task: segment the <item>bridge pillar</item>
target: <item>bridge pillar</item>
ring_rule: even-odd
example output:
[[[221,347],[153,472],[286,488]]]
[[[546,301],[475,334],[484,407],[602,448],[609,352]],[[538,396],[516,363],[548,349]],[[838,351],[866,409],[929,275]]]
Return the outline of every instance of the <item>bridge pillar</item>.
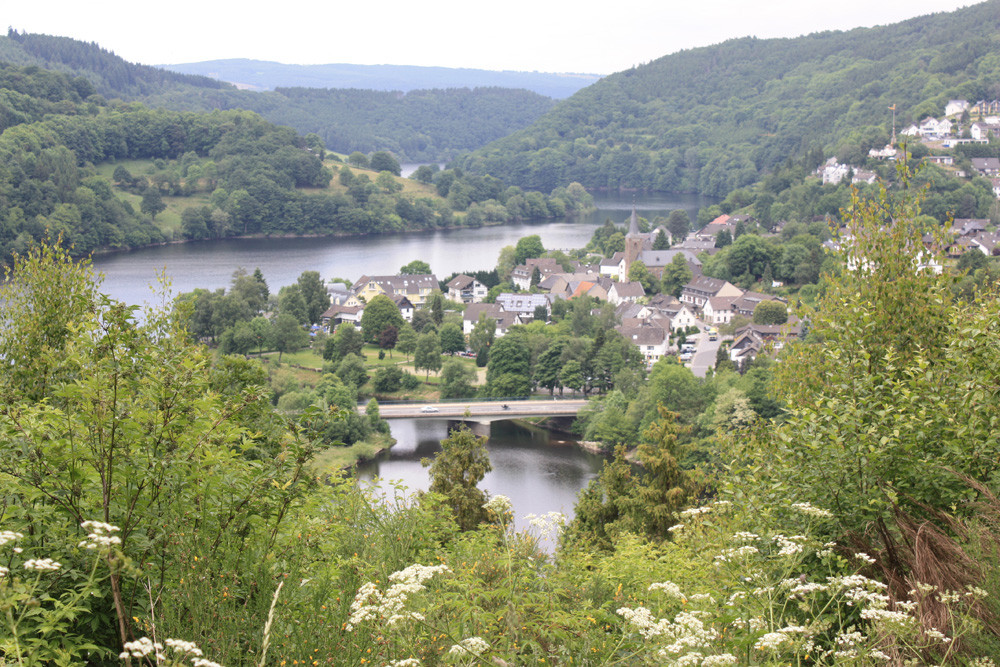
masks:
[[[457,425],[465,424],[476,436],[485,437],[490,437],[491,433],[491,421],[480,421],[472,419],[459,419],[457,420],[449,420],[449,431],[452,429],[452,424]]]

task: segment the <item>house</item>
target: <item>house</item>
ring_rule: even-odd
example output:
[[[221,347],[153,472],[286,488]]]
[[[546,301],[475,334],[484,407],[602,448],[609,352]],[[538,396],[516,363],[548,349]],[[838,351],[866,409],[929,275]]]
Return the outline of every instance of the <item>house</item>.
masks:
[[[364,308],[361,306],[351,306],[339,304],[334,304],[321,315],[321,324],[327,331],[332,333],[339,325],[345,322],[350,322],[359,327]]]
[[[680,298],[682,302],[689,305],[696,311],[700,312],[709,298],[718,296],[725,297],[736,297],[743,294],[743,290],[724,280],[703,276],[697,276],[684,286]]]
[[[506,312],[500,304],[477,303],[468,305],[463,314],[463,333],[467,336],[471,334],[482,313],[495,322],[495,337],[503,337],[511,326],[522,323],[517,314]]]
[[[728,324],[736,313],[733,297],[709,297],[703,306],[702,319],[706,323],[718,326],[719,325]]]
[[[434,274],[414,275],[374,276],[363,276],[351,286],[355,296],[359,301],[366,302],[380,293],[390,297],[397,294],[406,296],[413,305],[418,307],[423,305],[433,290],[439,289],[439,282]]]
[[[630,327],[620,326],[615,329],[636,347],[643,356],[648,366],[652,366],[662,357],[667,354],[669,347],[669,331],[650,323]]]
[[[929,155],[924,158],[924,161],[929,163],[943,165],[954,165],[954,155]]]
[[[563,271],[562,267],[555,259],[549,258],[533,258],[526,260],[525,264],[514,267],[511,273],[511,279],[514,285],[523,290],[528,290],[531,286],[531,279],[535,269],[538,269],[540,278],[544,279],[546,276]]]
[[[349,287],[339,282],[327,284],[327,291],[329,295],[331,305],[339,305],[346,304],[347,302],[353,295]]]
[[[854,172],[851,181],[852,184],[872,184],[876,182],[878,178],[877,174],[875,172],[866,170],[859,169]]]
[[[1000,124],[985,122],[978,122],[972,124],[970,128],[970,136],[973,140],[982,141],[988,141],[991,136],[1000,136]]]
[[[395,294],[390,297],[399,310],[404,320],[408,322],[412,322],[414,310],[414,306],[406,296],[401,294]]]
[[[1000,100],[993,100],[991,101],[981,100],[969,109],[971,116],[983,116],[1000,113]]]
[[[945,116],[954,116],[962,113],[970,108],[970,103],[966,100],[949,100],[945,107]]]
[[[952,225],[951,232],[959,236],[967,236],[976,235],[986,231],[990,221],[986,219],[977,219],[955,218]]]
[[[653,297],[649,300],[648,307],[654,311],[652,318],[657,316],[669,319],[672,330],[686,329],[698,324],[695,312],[686,304],[671,295],[660,294]]]
[[[488,292],[488,288],[473,277],[463,274],[459,274],[446,284],[447,290],[447,295],[449,299],[466,304],[483,302]]]
[[[996,158],[972,158],[971,163],[974,170],[985,176],[995,176],[1000,175],[1000,159]]]
[[[970,249],[978,250],[988,256],[992,256],[1000,254],[1000,233],[984,233],[986,232],[971,236],[971,242]]]
[[[624,252],[617,252],[610,258],[602,259],[599,266],[599,270],[600,274],[616,280],[622,280],[621,268],[624,263]]]
[[[663,269],[672,262],[674,257],[679,254],[683,256],[693,275],[701,275],[703,266],[693,250],[683,247],[677,247],[665,250],[645,250],[640,252],[634,260],[642,262],[652,275],[658,278],[662,277]],[[620,272],[625,270],[624,259],[620,267]],[[627,273],[621,273],[620,280],[627,278]],[[711,243],[714,250],[714,237]]]
[[[785,300],[773,295],[752,292],[748,291],[743,293],[741,296],[733,301],[733,307],[736,314],[745,317],[752,318],[756,306],[763,301],[777,301],[785,303]]]
[[[497,295],[495,303],[508,313],[516,313],[522,322],[528,322],[534,320],[536,308],[545,308],[546,318],[551,311],[550,294],[501,293]]]
[[[616,306],[624,302],[630,302],[634,303],[645,295],[645,291],[641,283],[634,281],[630,282],[614,282],[607,293],[607,300],[611,303]]]
[[[822,179],[822,184],[831,184],[836,185],[847,176],[850,167],[844,164],[840,164],[835,157],[831,157],[827,161],[818,171]]]
[[[781,349],[790,341],[798,338],[802,330],[800,325],[763,325],[752,324],[739,328],[735,333],[733,342],[730,348],[730,358],[737,366],[741,367],[749,360],[753,359],[762,352],[768,351],[775,352]]]

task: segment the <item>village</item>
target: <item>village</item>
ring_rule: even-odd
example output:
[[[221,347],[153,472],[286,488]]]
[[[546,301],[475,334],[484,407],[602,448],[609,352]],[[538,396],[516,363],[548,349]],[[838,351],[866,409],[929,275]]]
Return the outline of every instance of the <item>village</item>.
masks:
[[[332,306],[323,314],[322,325],[331,334],[344,322],[360,327],[366,304],[377,295],[384,295],[393,301],[405,321],[412,322],[415,310],[425,306],[435,290],[462,309],[462,330],[467,339],[482,321],[492,324],[494,338],[502,338],[513,326],[548,320],[556,303],[584,296],[613,306],[617,332],[634,345],[649,368],[663,357],[673,357],[690,366],[695,375],[704,376],[708,368],[715,366],[720,343],[738,369],[764,351],[777,352],[789,338],[799,336],[803,329],[794,316],[789,316],[784,298],[742,289],[731,282],[703,275],[699,254],[717,252],[716,240],[721,231],[733,234],[744,217],[724,215],[673,245],[669,230],[662,226],[645,233],[641,231],[637,211],[633,209],[625,239],[625,250],[592,265],[572,260],[570,270],[553,257],[530,258],[510,271],[510,281],[518,291],[499,292],[488,300],[489,288],[473,277],[461,273],[442,285],[434,274],[404,274],[360,277],[351,287],[335,282],[328,286]],[[667,267],[681,265],[690,277],[676,294],[648,295],[641,282],[628,279],[635,264],[641,264],[657,282]],[[779,320],[753,318],[760,304],[768,302],[779,306]],[[660,250],[653,249],[658,236],[664,235],[672,247]]]

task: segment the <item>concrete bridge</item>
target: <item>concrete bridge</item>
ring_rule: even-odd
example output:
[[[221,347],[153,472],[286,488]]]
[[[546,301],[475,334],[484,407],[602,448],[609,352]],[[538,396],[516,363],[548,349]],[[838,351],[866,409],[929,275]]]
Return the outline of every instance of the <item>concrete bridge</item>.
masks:
[[[587,403],[587,399],[554,399],[556,400],[475,401],[456,401],[436,403],[379,404],[379,415],[384,419],[447,419],[468,420],[483,422],[515,418],[573,416]]]

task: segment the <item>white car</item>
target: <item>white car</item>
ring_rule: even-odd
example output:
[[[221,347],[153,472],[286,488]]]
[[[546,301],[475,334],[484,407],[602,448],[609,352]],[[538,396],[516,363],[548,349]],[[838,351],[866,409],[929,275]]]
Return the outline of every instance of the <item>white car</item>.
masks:
[[[433,406],[425,406],[421,408],[420,412],[425,413],[434,413],[439,412],[439,409]]]

